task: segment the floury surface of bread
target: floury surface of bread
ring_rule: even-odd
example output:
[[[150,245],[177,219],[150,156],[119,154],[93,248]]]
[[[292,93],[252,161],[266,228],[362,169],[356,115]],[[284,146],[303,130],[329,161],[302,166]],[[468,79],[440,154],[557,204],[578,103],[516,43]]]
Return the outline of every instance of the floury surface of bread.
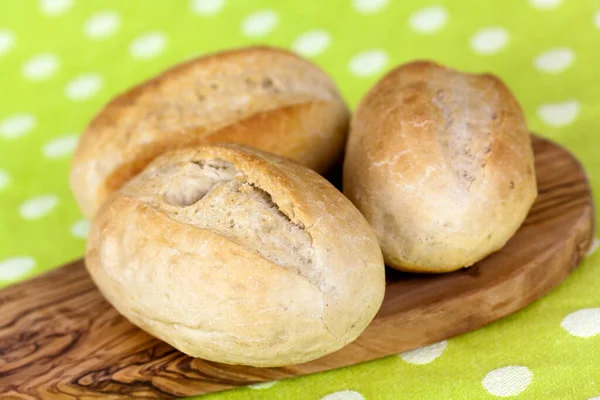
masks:
[[[494,76],[461,73],[430,62],[414,62],[396,68],[376,84],[362,100],[352,120],[344,164],[344,192],[370,222],[378,237],[387,265],[401,270],[419,272],[446,272],[470,266],[503,246],[521,225],[537,195],[533,154],[529,134],[522,111],[517,101],[504,84]]]
[[[383,258],[375,236],[365,219],[345,197],[316,172],[279,157],[234,145],[217,145],[178,150],[159,157],[136,177],[109,197],[92,222],[86,255],[86,265],[92,277],[108,301],[133,323],[189,355],[219,362],[260,366],[280,366],[306,362],[337,350],[353,340],[365,329],[381,305],[385,287]]]
[[[313,64],[287,51],[265,47],[251,47],[212,54],[183,63],[120,95],[107,104],[91,122],[83,134],[73,158],[71,174],[71,185],[77,201],[86,216],[92,217],[109,194],[120,187],[139,172],[151,161],[165,151],[208,143],[227,142],[239,143],[273,153],[291,159],[320,173],[325,172],[342,158],[348,124],[349,113],[332,80],[320,69]]]

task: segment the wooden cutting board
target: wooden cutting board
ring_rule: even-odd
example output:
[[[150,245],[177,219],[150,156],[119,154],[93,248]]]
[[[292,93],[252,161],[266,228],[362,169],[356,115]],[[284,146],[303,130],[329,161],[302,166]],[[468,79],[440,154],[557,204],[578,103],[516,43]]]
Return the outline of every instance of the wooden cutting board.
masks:
[[[0,291],[0,398],[73,399],[167,398],[211,392],[249,384],[313,373],[355,364],[430,344],[480,327],[523,308],[556,286],[576,267],[591,243],[594,221],[590,190],[583,168],[566,150],[545,140],[534,138],[539,196],[523,226],[502,250],[469,269],[445,275],[410,275],[388,270],[387,290],[383,306],[369,327],[355,342],[332,354],[309,363],[280,368],[258,368],[225,365],[191,358],[141,331],[119,315],[102,297],[89,278],[80,260],[37,278]]]

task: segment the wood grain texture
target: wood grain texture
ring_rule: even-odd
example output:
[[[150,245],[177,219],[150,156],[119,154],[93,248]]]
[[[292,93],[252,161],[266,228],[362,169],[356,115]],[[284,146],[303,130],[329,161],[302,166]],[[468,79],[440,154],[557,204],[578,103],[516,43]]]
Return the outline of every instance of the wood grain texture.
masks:
[[[356,341],[337,352],[309,363],[281,368],[258,368],[225,365],[191,358],[141,331],[119,315],[102,297],[89,278],[81,260],[29,281],[0,291],[0,398],[31,399],[84,399],[167,398],[211,392],[249,384],[307,374],[359,363],[426,345],[478,328],[524,307],[549,291],[565,278],[583,257],[593,238],[594,217],[590,189],[583,169],[567,151],[537,137],[534,141],[539,196],[523,226],[502,250],[469,269],[444,275],[411,275],[389,270],[386,296],[382,307],[374,321]]]

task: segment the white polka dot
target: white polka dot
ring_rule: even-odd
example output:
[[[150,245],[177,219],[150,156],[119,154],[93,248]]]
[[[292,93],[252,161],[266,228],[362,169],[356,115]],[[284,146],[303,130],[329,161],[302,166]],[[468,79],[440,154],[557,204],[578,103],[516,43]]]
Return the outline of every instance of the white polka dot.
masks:
[[[25,78],[32,81],[40,81],[48,78],[54,74],[59,69],[60,63],[59,59],[55,54],[47,53],[39,54],[31,58],[24,63],[22,69],[22,73]]]
[[[573,63],[575,56],[574,52],[568,48],[555,48],[540,54],[534,59],[534,66],[539,70],[543,72],[554,73],[558,73],[563,71]]]
[[[308,57],[316,56],[322,53],[330,46],[331,40],[331,35],[327,31],[321,30],[314,30],[303,33],[293,42],[292,48],[298,53]]]
[[[576,118],[579,112],[580,107],[578,101],[574,100],[567,100],[566,102],[541,105],[537,111],[540,118],[549,126],[556,127],[567,125],[573,122]]]
[[[86,239],[87,238],[89,233],[90,225],[89,221],[84,219],[81,219],[73,224],[71,227],[71,233],[74,237],[82,239]]]
[[[359,77],[365,77],[374,75],[382,71],[388,62],[388,55],[384,50],[376,49],[364,51],[356,55],[350,60],[349,67],[350,71],[355,75]]]
[[[43,217],[47,215],[57,206],[59,201],[57,197],[53,195],[43,195],[28,199],[20,205],[19,210],[21,217],[27,220],[31,220],[36,219]]]
[[[372,14],[379,12],[385,8],[389,1],[390,0],[353,0],[352,3],[354,9],[358,12],[365,15]]]
[[[421,9],[411,15],[409,19],[409,23],[413,30],[423,34],[429,34],[437,32],[443,28],[446,24],[448,19],[448,14],[445,8],[441,6],[434,6]]]
[[[600,334],[600,308],[587,308],[572,313],[566,316],[561,323],[562,327],[573,336],[585,338],[595,336]]]
[[[441,356],[447,347],[447,341],[443,341],[431,345],[409,351],[401,353],[399,355],[401,359],[408,363],[418,365],[426,364],[430,363],[436,359]]]
[[[130,46],[130,52],[133,57],[137,59],[144,60],[155,58],[163,51],[167,44],[167,38],[165,34],[161,32],[151,32],[140,36],[133,41]]]
[[[271,381],[267,382],[250,385],[248,386],[252,389],[259,390],[267,389],[273,386],[279,382],[277,381]]]
[[[6,187],[10,184],[11,180],[10,174],[6,171],[2,169],[0,169],[0,190],[4,189]]]
[[[600,400],[600,396],[596,397],[595,397],[587,399],[588,400]]]
[[[548,10],[557,8],[562,2],[562,0],[529,0],[530,5],[535,8],[537,9],[544,10]]]
[[[242,23],[242,32],[246,37],[255,38],[263,37],[272,32],[278,23],[278,16],[274,10],[263,10],[251,14],[244,19]]]
[[[529,385],[533,377],[532,373],[527,367],[519,366],[508,366],[491,371],[484,378],[482,383],[484,387],[490,394],[502,397],[510,397],[515,396],[523,392]]]
[[[4,29],[0,29],[0,56],[1,56],[6,53],[13,47],[16,40],[14,35],[11,31]]]
[[[199,15],[208,17],[213,16],[219,13],[223,9],[225,4],[225,0],[191,0],[191,8],[193,12]]]
[[[6,118],[0,122],[0,136],[7,139],[15,139],[20,137],[28,133],[35,128],[36,124],[36,119],[33,115],[24,113],[20,113]]]
[[[51,159],[55,159],[65,157],[70,155],[76,147],[78,139],[78,135],[74,134],[70,134],[54,138],[42,146],[42,154],[47,158]]]
[[[62,14],[72,7],[74,2],[73,0],[40,0],[40,10],[47,16],[53,17]]]
[[[477,32],[473,35],[470,41],[471,48],[478,54],[487,55],[496,53],[506,46],[509,40],[509,34],[504,28],[498,27],[488,27]]]
[[[116,11],[103,11],[95,14],[86,20],[83,26],[83,30],[86,36],[91,39],[96,40],[104,39],[114,34],[119,30],[121,23],[121,17]]]
[[[586,257],[588,257],[595,253],[598,248],[599,248],[600,244],[600,239],[599,239],[596,237],[595,236],[590,247],[586,255]]]
[[[19,256],[6,259],[0,261],[0,281],[13,281],[23,277],[35,267],[36,263],[34,259],[30,257],[24,256]]]
[[[100,75],[92,73],[86,73],[88,74],[83,74],[69,81],[65,89],[65,94],[70,100],[77,101],[84,101],[96,95],[101,89],[104,83],[103,79]]]
[[[594,26],[595,24],[596,28],[600,29],[600,10],[599,10],[594,14],[593,18]],[[1,49],[1,45],[0,47]],[[1,54],[1,50],[0,52]]]
[[[350,390],[342,390],[344,391],[340,391],[325,395],[319,400],[365,400],[364,396],[358,392]]]

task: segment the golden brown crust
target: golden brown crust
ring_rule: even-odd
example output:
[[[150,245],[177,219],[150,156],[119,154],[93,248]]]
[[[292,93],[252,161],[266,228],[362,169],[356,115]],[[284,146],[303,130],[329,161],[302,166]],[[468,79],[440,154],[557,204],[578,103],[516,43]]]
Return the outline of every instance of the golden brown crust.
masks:
[[[316,172],[279,157],[233,145],[218,145],[184,149],[168,153],[153,161],[142,173],[110,196],[93,221],[86,256],[86,264],[93,278],[107,299],[132,322],[190,355],[220,362],[261,366],[285,365],[305,362],[336,350],[355,339],[373,318],[383,299],[384,283],[383,259],[374,234],[364,219],[348,200]],[[235,230],[208,228],[203,202],[225,185],[213,190],[193,204],[175,205],[165,202],[165,192],[187,166],[195,166],[214,161],[233,165],[238,173],[234,179],[255,190],[267,193],[275,212],[285,215],[296,232],[309,237],[308,260],[295,267],[277,264],[262,248],[256,248],[236,234],[247,225],[260,232],[264,243],[269,233],[263,225],[243,224],[252,221],[252,211],[235,216],[234,203],[218,202],[219,211],[231,211],[231,224],[240,227]],[[290,247],[291,255],[300,250]]]
[[[265,47],[253,47],[218,53],[196,59],[177,66],[115,98],[94,118],[82,136],[72,162],[71,185],[80,206],[87,216],[92,216],[107,195],[132,177],[154,158],[166,150],[231,140],[290,158],[320,172],[326,171],[342,155],[348,120],[348,111],[332,80],[316,66],[287,51]]]
[[[363,98],[352,120],[344,167],[344,192],[367,218],[376,231],[387,263],[397,269],[421,272],[445,272],[469,266],[488,254],[501,248],[521,224],[536,196],[536,189],[531,143],[520,105],[500,80],[490,75],[476,75],[460,73],[430,62],[419,61],[404,65],[390,72]]]

